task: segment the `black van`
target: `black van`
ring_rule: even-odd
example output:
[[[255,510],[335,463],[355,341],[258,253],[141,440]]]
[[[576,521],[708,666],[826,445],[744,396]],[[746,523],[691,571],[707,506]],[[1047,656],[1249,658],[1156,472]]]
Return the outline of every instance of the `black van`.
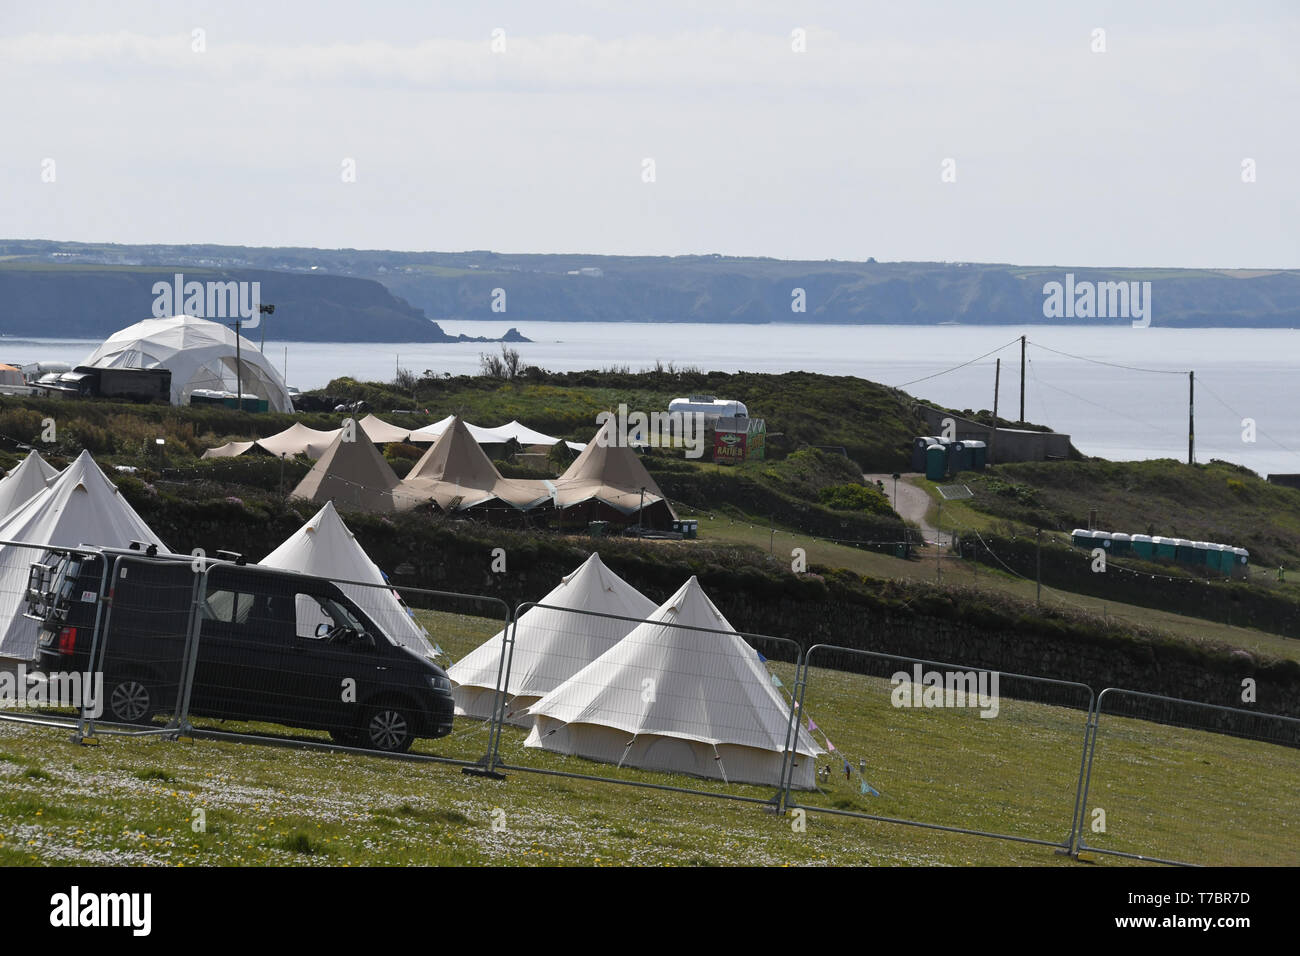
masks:
[[[335,584],[325,579],[243,564],[215,563],[209,569],[205,596],[199,594],[201,578],[188,556],[103,551],[101,555],[65,555],[32,566],[28,598],[29,614],[40,621],[39,664],[46,673],[94,671],[89,657],[98,613],[101,619],[104,718],[136,724],[177,709],[191,611],[197,605],[200,626],[189,713],[223,720],[260,721],[327,731],[339,743],[404,753],[416,737],[438,738],[451,732],[454,703],[446,671],[398,644]],[[107,600],[100,593],[106,561],[108,570]]]

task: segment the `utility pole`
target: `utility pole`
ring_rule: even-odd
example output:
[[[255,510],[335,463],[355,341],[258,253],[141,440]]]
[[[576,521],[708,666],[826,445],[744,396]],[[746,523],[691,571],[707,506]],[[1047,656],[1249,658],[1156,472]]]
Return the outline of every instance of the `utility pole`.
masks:
[[[643,486],[640,490],[640,505],[638,511],[638,537],[643,529],[643,514],[645,489]]]
[[[1025,398],[1026,336],[1022,335],[1021,340],[1020,393],[1019,416],[1018,422],[1023,423],[1025,420]]]
[[[1195,464],[1194,450],[1194,371],[1189,371],[1189,439],[1188,464],[1191,465]]]
[[[769,522],[770,528],[770,555],[774,555],[774,537],[775,533],[774,524],[774,516],[770,516]]]
[[[989,449],[987,459],[988,464],[995,464],[995,455],[996,435],[998,424],[999,392],[1000,388],[1000,357],[996,360],[995,373],[995,391],[993,407],[993,426],[989,436]]]
[[[1041,528],[1036,529],[1035,542],[1036,582],[1036,597],[1035,602],[1038,606],[1041,602]]]

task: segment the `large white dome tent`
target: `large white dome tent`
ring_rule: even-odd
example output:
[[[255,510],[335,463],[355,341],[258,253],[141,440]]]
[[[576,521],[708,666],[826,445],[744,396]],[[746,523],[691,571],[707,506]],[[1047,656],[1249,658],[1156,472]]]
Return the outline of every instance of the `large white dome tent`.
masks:
[[[191,393],[198,388],[234,392],[239,377],[243,392],[267,400],[270,411],[293,412],[292,401],[282,377],[271,362],[245,337],[239,336],[238,377],[236,354],[236,332],[222,323],[187,315],[180,315],[167,318],[147,319],[114,333],[81,364],[101,368],[168,368],[172,374],[172,404],[188,404]]]

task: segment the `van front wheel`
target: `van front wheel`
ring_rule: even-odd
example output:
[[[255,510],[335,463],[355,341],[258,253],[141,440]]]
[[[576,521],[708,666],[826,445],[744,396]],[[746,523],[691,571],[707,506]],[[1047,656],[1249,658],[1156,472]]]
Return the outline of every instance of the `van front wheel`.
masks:
[[[363,729],[363,737],[365,746],[382,751],[396,753],[403,753],[409,750],[414,739],[414,725],[409,711],[398,705],[385,704],[369,709]]]
[[[152,696],[148,686],[136,678],[127,677],[111,681],[108,696],[108,710],[116,721],[135,724],[148,722],[153,712]]]

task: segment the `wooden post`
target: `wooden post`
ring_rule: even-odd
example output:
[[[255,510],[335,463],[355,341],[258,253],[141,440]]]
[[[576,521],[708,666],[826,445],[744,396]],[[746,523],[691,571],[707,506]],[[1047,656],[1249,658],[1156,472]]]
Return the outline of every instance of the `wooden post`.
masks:
[[[1000,357],[996,360],[995,375],[995,390],[993,408],[993,426],[989,436],[989,445],[987,463],[991,465],[995,463],[995,458],[996,435],[998,424],[999,392],[1000,388]]]

